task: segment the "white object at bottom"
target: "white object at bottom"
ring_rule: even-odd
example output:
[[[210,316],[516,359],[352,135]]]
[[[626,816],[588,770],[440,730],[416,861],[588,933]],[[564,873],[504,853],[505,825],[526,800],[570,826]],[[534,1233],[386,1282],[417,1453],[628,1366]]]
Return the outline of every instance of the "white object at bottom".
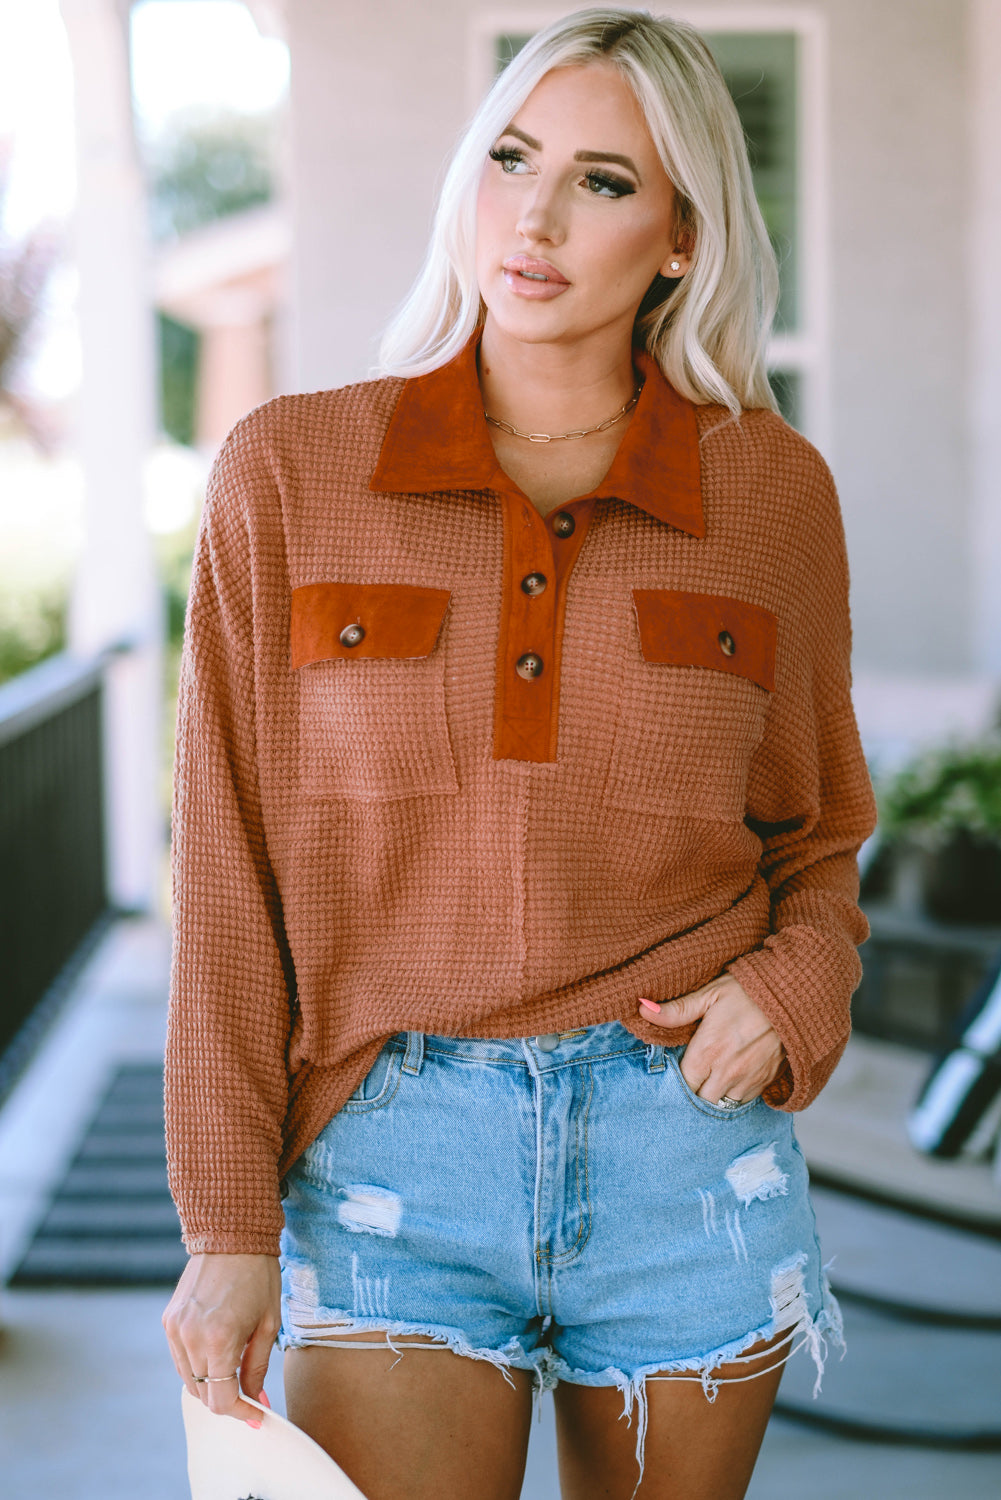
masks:
[[[245,1396],[241,1398],[258,1409],[263,1426],[253,1430],[243,1421],[212,1412],[182,1387],[182,1411],[187,1439],[188,1471],[192,1500],[306,1500],[366,1500],[362,1493],[326,1452],[302,1430]]]

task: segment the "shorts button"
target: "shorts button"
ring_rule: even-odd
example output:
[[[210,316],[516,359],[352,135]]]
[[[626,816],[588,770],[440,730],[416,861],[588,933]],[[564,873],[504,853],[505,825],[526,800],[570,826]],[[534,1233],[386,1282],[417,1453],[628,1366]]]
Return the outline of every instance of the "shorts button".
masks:
[[[543,659],[536,653],[526,653],[519,658],[515,665],[515,670],[523,679],[532,680],[538,677],[543,669]]]
[[[558,1034],[546,1034],[537,1036],[535,1040],[536,1045],[540,1051],[547,1053],[553,1052],[559,1046],[559,1038]]]
[[[352,647],[358,644],[364,639],[365,631],[363,627],[358,623],[352,623],[347,626],[340,632],[339,639],[340,643],[346,647]]]
[[[733,637],[728,631],[724,630],[718,634],[718,642],[723,653],[730,657],[735,654],[736,646]]]

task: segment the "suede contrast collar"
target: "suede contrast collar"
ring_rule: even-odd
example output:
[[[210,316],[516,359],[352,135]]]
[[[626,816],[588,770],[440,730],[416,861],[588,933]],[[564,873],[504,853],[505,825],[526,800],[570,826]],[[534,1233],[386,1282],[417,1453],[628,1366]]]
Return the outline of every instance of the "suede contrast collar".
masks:
[[[429,373],[406,381],[391,419],[369,487],[380,492],[426,493],[449,490],[516,489],[498,465],[484,417],[476,368],[477,334],[451,362]],[[634,362],[646,381],[630,424],[605,479],[586,498],[616,498],[634,504],[657,519],[698,537],[705,536],[697,424],[694,405],[677,393],[645,350],[634,350]]]

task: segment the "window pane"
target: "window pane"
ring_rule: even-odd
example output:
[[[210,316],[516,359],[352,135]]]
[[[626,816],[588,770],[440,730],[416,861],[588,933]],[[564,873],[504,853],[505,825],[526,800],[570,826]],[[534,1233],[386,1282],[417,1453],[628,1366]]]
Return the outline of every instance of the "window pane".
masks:
[[[707,38],[734,99],[747,139],[756,195],[780,264],[781,290],[776,326],[779,331],[791,332],[798,326],[798,259],[796,38],[793,33],[731,33],[711,33]]]
[[[789,424],[802,431],[801,390],[801,377],[798,372],[787,370],[770,370],[769,381],[776,398],[782,415]]]
[[[508,34],[498,35],[495,39],[494,57],[495,63],[495,74],[499,74],[531,38],[531,32],[522,34]]]

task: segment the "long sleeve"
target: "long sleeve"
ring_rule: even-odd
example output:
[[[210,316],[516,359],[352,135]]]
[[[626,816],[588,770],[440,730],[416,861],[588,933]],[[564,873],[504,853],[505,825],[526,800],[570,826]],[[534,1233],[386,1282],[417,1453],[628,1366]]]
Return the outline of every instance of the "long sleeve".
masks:
[[[858,906],[857,850],[875,826],[875,804],[851,702],[849,580],[842,520],[836,494],[827,469],[819,463],[806,537],[809,586],[785,644],[785,664],[769,714],[765,734],[750,768],[745,822],[762,841],[760,869],[771,892],[771,933],[760,947],[726,966],[773,1024],[786,1047],[787,1063],[763,1095],[767,1103],[789,1110],[803,1109],[827,1082],[843,1050],[850,1031],[849,1002],[862,974],[857,948],[868,936],[867,921]]]
[[[290,1026],[291,976],[279,897],[265,839],[256,744],[255,635],[265,628],[259,616],[257,565],[261,529],[277,527],[260,514],[276,510],[268,466],[249,418],[229,438],[212,468],[195,558],[180,678],[172,833],[174,942],[165,1083],[169,1175],[188,1250],[276,1254],[282,1221],[277,1170],[287,1098],[286,1053]]]

